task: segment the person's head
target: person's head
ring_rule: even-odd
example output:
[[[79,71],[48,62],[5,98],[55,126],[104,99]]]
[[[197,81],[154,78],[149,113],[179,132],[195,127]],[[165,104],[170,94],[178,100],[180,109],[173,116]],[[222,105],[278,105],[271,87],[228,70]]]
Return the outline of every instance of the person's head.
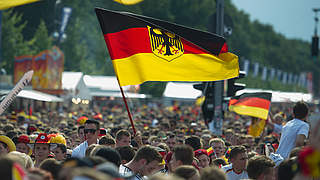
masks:
[[[85,152],[85,157],[89,157],[92,152],[95,148],[96,147],[100,145],[97,144],[93,144],[89,145]]]
[[[131,142],[131,136],[130,132],[124,129],[119,130],[116,134],[116,147],[125,146],[130,146]]]
[[[50,151],[50,146],[49,144],[41,143],[36,143],[35,145],[34,143],[33,153],[35,157],[35,159],[39,161],[39,160],[43,160],[47,158],[48,158]]]
[[[16,146],[16,150],[19,152],[26,153],[24,154],[29,154],[30,152],[30,147],[26,144],[30,143],[30,140],[28,136],[26,135],[21,135],[21,136],[14,138],[13,137],[13,142],[14,142]]]
[[[1,135],[0,138],[0,155],[4,155],[12,151],[15,151],[16,149],[16,147],[14,143],[9,137]]]
[[[202,149],[202,144],[201,140],[198,136],[192,135],[194,136],[189,137],[186,139],[185,140],[185,144],[190,146],[192,147],[194,151],[198,149]]]
[[[65,145],[63,144],[57,144],[57,147],[51,151],[54,153],[55,157],[56,160],[61,161],[65,160],[66,159],[67,149]]]
[[[99,156],[104,158],[108,161],[114,164],[118,167],[120,166],[121,162],[121,157],[119,153],[119,152],[112,148],[101,145],[100,145],[96,147],[95,148],[90,155],[95,156]]]
[[[174,174],[175,175],[184,179],[185,180],[198,180],[200,177],[199,171],[193,166],[191,165],[182,165],[175,169]]]
[[[140,148],[139,148],[134,157],[134,158],[128,163],[133,162],[140,167],[136,167],[136,172],[134,173],[138,173],[143,176],[147,176],[152,174],[156,171],[159,170],[160,164],[161,164],[163,160],[161,154],[157,151],[155,147],[151,146],[144,146]]]
[[[283,121],[283,115],[282,117],[281,113],[276,113],[278,114],[275,114],[273,118],[275,123],[279,125],[281,125]]]
[[[27,175],[29,179],[36,180],[53,180],[53,178],[50,172],[43,170],[39,168],[31,168],[26,171],[28,171]]]
[[[14,179],[14,176],[20,175],[22,179],[25,179],[25,170],[20,164],[16,162],[12,159],[8,157],[4,156],[2,157],[0,157],[0,171],[1,179],[4,180],[10,180]],[[15,171],[17,173],[12,173]]]
[[[253,179],[262,180],[267,179],[265,180],[270,180],[275,179],[274,172],[274,168],[275,164],[271,159],[266,156],[262,155],[257,155],[248,160],[247,171],[249,178]]]
[[[84,125],[82,125],[78,127],[78,131],[76,132],[78,132],[78,136],[80,140],[80,142],[84,142],[85,140]]]
[[[84,125],[84,131],[85,137],[89,145],[96,143],[96,142],[98,138],[100,126],[98,121],[94,120],[92,120],[88,119],[88,121],[87,119]]]
[[[49,139],[46,133],[40,133],[37,137],[34,143],[32,144],[30,144],[32,148],[33,153],[36,161],[39,163],[48,157],[50,153],[50,148],[53,149],[57,146],[49,143]]]
[[[209,142],[211,138],[211,135],[209,134],[203,134],[201,137],[201,138],[203,141],[203,147],[204,149],[208,149],[210,147]]]
[[[54,179],[57,179],[58,177],[58,175],[62,167],[62,164],[58,161],[52,158],[49,158],[47,159],[42,162],[41,163],[39,168],[43,170],[47,171],[51,173]]]
[[[235,146],[231,149],[230,154],[230,161],[232,164],[232,165],[236,172],[240,172],[244,170],[245,170],[247,164],[248,158],[246,148],[243,146]]]
[[[234,131],[231,129],[227,129],[224,134],[225,136],[226,141],[232,142],[233,141]]]
[[[215,153],[217,158],[222,157],[224,154],[226,149],[225,144],[225,142],[220,138],[213,138],[215,139],[211,139],[209,142],[210,146],[213,148],[214,152]]]
[[[182,165],[192,165],[194,155],[193,150],[190,146],[186,145],[178,145],[174,147],[173,154],[170,163],[170,167],[172,172],[178,167]]]
[[[194,150],[194,155],[199,161],[198,165],[200,168],[204,168],[209,167],[210,163],[210,159],[208,155],[207,150],[203,149],[199,149],[195,151]]]
[[[213,166],[214,167],[209,167],[202,169],[201,174],[200,180],[227,180],[227,178],[225,174],[220,168]]]
[[[99,145],[104,145],[110,147],[115,148],[115,139],[111,136],[102,136],[99,140]]]
[[[293,110],[294,117],[298,119],[303,120],[307,117],[309,110],[308,106],[305,102],[301,101],[298,102],[294,105]]]
[[[121,162],[122,164],[126,164],[128,162],[132,160],[135,154],[135,153],[134,149],[130,146],[120,146],[122,147],[117,147],[116,149],[119,153],[121,157]]]
[[[278,174],[277,172],[278,178],[280,180],[291,180],[299,173],[298,158],[296,157],[292,157],[294,158],[286,159],[280,163],[280,165],[278,167]]]
[[[16,151],[12,151],[7,154],[7,157],[15,161],[16,162],[17,162],[23,167],[26,169],[30,168],[34,166],[34,164],[30,156],[24,153],[23,153]]]

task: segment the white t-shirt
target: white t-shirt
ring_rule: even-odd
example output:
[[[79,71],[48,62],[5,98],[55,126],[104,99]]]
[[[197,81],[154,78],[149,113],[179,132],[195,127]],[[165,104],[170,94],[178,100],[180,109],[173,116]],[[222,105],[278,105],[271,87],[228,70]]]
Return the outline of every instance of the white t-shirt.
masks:
[[[236,180],[247,179],[249,178],[247,172],[245,171],[241,171],[243,172],[239,174],[234,171],[232,167],[232,164],[230,164],[225,166],[224,166],[221,168],[225,173],[227,177],[228,180]]]
[[[308,137],[309,127],[309,125],[305,122],[301,120],[297,119],[293,119],[285,124],[282,129],[280,141],[278,149],[276,152],[276,153],[281,155],[284,159],[288,158],[289,155],[291,151],[295,146],[297,135],[301,135],[299,134],[305,135],[306,139]]]

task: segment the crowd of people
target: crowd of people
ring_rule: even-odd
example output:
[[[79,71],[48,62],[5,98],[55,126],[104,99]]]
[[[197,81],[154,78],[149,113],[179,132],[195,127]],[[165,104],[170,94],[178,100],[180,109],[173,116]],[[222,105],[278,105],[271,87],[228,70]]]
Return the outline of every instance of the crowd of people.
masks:
[[[134,129],[131,124],[124,108],[120,105],[111,105],[89,109],[80,108],[75,111],[66,107],[61,111],[47,111],[34,109],[32,116],[21,115],[18,111],[0,115],[0,178],[6,180],[103,180],[111,179],[142,180],[146,179],[155,180],[223,180],[250,179],[282,180],[299,179],[320,179],[320,121],[311,127],[307,117],[313,112],[318,112],[317,107],[308,105],[301,101],[294,104],[273,104],[270,110],[268,120],[263,120],[239,115],[229,112],[224,113],[223,134],[219,135],[209,131],[201,116],[200,107],[193,105],[175,104],[171,106],[164,106],[158,103],[140,105],[132,108],[133,113]],[[254,123],[265,122],[263,128],[252,133],[254,128]]]

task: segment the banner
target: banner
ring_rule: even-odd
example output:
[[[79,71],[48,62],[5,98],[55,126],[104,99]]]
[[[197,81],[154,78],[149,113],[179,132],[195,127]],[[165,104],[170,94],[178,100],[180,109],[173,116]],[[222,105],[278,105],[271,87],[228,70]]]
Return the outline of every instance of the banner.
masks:
[[[250,65],[250,61],[249,60],[245,60],[244,63],[244,70],[248,76],[249,72],[250,68],[249,70]]]
[[[13,82],[14,84],[18,83],[18,81],[22,78],[25,73],[31,70],[32,70],[32,62],[33,56],[29,56],[27,55],[28,56],[23,56],[15,57],[14,62],[14,77]]]
[[[32,80],[32,85],[33,89],[42,90],[59,90],[63,88],[61,83],[64,64],[64,55],[62,51],[57,47],[53,47],[53,48],[49,50],[45,50],[34,56],[20,56],[15,58],[14,63],[14,83],[16,83],[22,76],[26,71],[33,70],[34,72]]]
[[[264,81],[267,80],[267,67],[263,67],[262,77],[262,81],[263,79]]]
[[[258,76],[259,72],[259,63],[257,62],[255,63],[254,64],[254,68],[253,77],[254,77]]]

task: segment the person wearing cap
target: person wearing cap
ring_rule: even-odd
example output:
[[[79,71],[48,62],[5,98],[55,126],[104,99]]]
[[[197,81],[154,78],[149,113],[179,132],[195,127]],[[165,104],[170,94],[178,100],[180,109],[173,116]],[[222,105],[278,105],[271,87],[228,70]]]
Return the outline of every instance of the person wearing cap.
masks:
[[[2,135],[0,137],[0,156],[3,155],[7,154],[12,151],[15,151],[16,149],[16,147],[14,143],[9,137]]]
[[[58,146],[51,151],[54,153],[54,158],[59,161],[64,161],[66,159],[67,153],[66,140],[62,135],[58,134],[59,135],[53,136],[50,138],[50,143],[54,143]]]
[[[131,180],[145,180],[144,176],[148,176],[153,174],[158,171],[163,167],[163,160],[161,154],[157,151],[155,147],[151,146],[142,146],[137,152],[132,160],[126,164],[121,164],[119,170],[120,175],[125,176],[135,175],[135,177]]]
[[[27,154],[27,155],[31,155],[32,152],[31,151],[30,147],[28,145],[30,142],[30,138],[26,135],[21,135],[18,137],[14,137],[13,140],[14,144],[15,142],[16,147],[16,151]]]
[[[201,168],[204,168],[209,167],[210,163],[210,159],[208,154],[207,151],[208,150],[203,149],[199,149],[194,152],[195,159],[196,157],[199,161],[198,165],[200,169]]]
[[[40,133],[36,139],[34,143],[30,143],[29,145],[32,149],[34,156],[34,167],[39,167],[41,162],[48,158],[49,154],[50,154],[50,150],[52,150],[57,147],[56,146],[55,144],[49,143],[49,138],[46,133]]]
[[[98,138],[100,126],[99,122],[95,120],[89,120],[91,119],[87,120],[86,121],[84,125],[84,131],[86,140],[75,148],[73,149],[72,153],[72,157],[78,157],[80,158],[85,157],[85,153],[87,148],[92,144],[98,144]]]

